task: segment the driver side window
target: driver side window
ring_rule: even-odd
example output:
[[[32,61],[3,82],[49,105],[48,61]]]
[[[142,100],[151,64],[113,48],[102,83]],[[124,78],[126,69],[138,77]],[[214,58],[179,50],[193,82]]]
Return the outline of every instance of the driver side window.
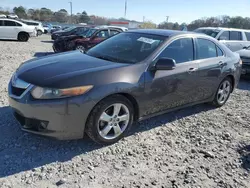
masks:
[[[180,63],[182,63],[192,61],[194,60],[194,48],[193,39],[191,38],[182,38],[174,41],[169,45],[163,51],[158,57],[157,59],[164,58],[170,58],[175,60],[177,64]]]

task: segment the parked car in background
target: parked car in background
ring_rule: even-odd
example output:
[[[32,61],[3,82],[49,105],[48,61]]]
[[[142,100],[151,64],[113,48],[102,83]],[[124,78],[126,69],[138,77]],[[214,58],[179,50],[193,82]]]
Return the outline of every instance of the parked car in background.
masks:
[[[128,31],[128,28],[124,27],[116,26],[111,26],[103,25],[101,26],[97,26],[100,28],[110,28],[119,30],[123,32]]]
[[[54,40],[58,39],[60,37],[65,36],[74,35],[79,32],[81,32],[81,31],[86,29],[86,26],[72,26],[74,27],[70,27],[66,29],[54,32],[51,36],[51,39]]]
[[[88,30],[83,33],[79,35],[75,35],[66,37],[62,37],[55,41],[54,40],[53,48],[55,52],[63,52],[67,51],[76,50],[76,49],[85,51],[86,50],[92,47],[106,39],[123,31],[119,30],[106,28],[105,29],[93,28],[89,28]]]
[[[52,26],[52,30],[51,28],[50,33],[52,34],[57,31],[63,30],[64,29],[60,26]],[[68,28],[68,27],[67,26],[67,28]]]
[[[0,14],[0,18],[7,18],[7,16],[3,14]]]
[[[39,22],[31,20],[26,20],[22,19],[21,21],[26,24],[30,26],[34,26],[35,27],[37,31],[37,35],[42,35],[44,33],[44,29],[41,22]]]
[[[63,139],[75,139],[82,138],[85,132],[95,141],[102,144],[111,144],[124,137],[134,122],[171,111],[200,103],[212,102],[218,108],[225,104],[239,81],[241,69],[241,61],[239,55],[233,52],[216,40],[208,36],[178,31],[160,30],[135,30],[118,34],[102,42],[84,53],[77,51],[53,55],[31,60],[21,65],[13,75],[8,85],[9,103],[23,130],[33,133]]]
[[[250,75],[250,46],[246,47],[243,47],[245,48],[236,52],[240,55],[240,56],[243,63],[242,66],[242,75],[246,75],[248,78]]]
[[[107,39],[108,38],[113,36],[123,31],[115,29],[109,28],[93,28],[95,29],[90,29],[84,38],[73,40],[75,41],[72,41],[71,45],[73,48],[74,49],[82,50],[83,51],[87,50],[91,48],[97,44]]]
[[[245,47],[246,47],[250,46],[250,30],[238,29],[231,28],[209,27],[202,27],[204,28],[199,28],[193,31],[199,33],[203,33],[210,36],[215,38],[224,44],[231,50],[234,52],[242,49]]]
[[[0,18],[0,39],[18,40],[21,41],[28,41],[30,37],[36,34],[36,31],[34,27],[33,26],[29,26],[24,23],[17,20],[10,19],[6,18]]]
[[[14,14],[11,14],[7,15],[7,18],[12,19],[16,19],[20,18],[16,15]]]

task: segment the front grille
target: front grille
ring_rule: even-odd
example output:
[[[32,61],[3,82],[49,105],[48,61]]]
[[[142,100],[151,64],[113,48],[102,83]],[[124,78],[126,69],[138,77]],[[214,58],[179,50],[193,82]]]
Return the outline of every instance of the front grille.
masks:
[[[12,94],[19,97],[20,96],[24,93],[26,89],[18,88],[11,86]]]

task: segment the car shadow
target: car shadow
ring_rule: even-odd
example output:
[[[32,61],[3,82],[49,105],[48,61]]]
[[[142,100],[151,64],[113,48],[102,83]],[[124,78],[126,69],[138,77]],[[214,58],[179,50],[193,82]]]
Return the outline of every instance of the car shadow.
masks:
[[[250,171],[250,145],[247,145],[243,147],[238,150],[238,151],[241,156],[241,157],[242,165],[241,163],[242,168],[243,168],[248,171]]]
[[[34,57],[42,57],[50,55],[55,54],[54,52],[38,52],[34,54]]]
[[[241,79],[238,85],[238,89],[242,90],[246,90],[250,91],[250,79],[245,78],[241,78]]]
[[[40,42],[47,43],[53,43],[55,41],[42,41]]]
[[[0,178],[12,175],[21,172],[33,169],[48,164],[55,162],[66,162],[79,155],[88,153],[89,152],[104,147],[93,142],[86,135],[83,140],[65,141],[61,141],[50,138],[40,136],[23,132],[14,118],[10,107],[2,107],[0,110],[0,128],[1,132],[0,141]],[[144,132],[167,123],[172,122],[187,116],[214,109],[214,107],[207,105],[196,105],[196,106],[180,110],[152,118],[135,124],[131,130],[129,135],[132,135],[138,132]]]
[[[0,41],[9,42],[20,42],[18,40],[6,39],[0,39]]]

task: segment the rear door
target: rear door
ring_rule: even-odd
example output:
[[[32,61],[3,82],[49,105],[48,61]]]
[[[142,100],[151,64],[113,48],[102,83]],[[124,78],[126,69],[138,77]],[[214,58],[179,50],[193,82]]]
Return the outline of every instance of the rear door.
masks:
[[[218,82],[223,69],[226,65],[224,53],[213,41],[206,39],[202,38],[198,38],[195,40],[196,46],[196,59],[198,60],[199,64],[198,75],[197,80],[198,80],[200,84],[199,85],[196,89],[197,93],[199,93],[199,100],[204,100],[209,98],[213,95],[216,90],[218,86]]]
[[[244,46],[246,46],[250,45],[250,42],[248,42],[245,36],[244,32],[240,31],[224,31],[220,37],[219,36],[219,40],[221,40],[221,42],[225,44],[228,48],[234,52],[239,50],[243,49]]]
[[[4,39],[4,21],[2,20],[0,20],[0,39]]]
[[[9,20],[4,20],[3,26],[2,33],[4,39],[17,39],[17,34],[18,36],[19,28],[17,27],[22,27],[21,25],[13,21]]]

